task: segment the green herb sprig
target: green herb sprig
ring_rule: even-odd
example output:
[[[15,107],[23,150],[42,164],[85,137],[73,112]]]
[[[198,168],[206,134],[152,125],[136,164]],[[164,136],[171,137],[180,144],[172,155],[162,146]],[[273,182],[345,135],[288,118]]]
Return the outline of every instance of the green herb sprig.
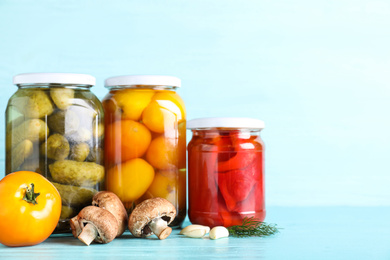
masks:
[[[263,222],[259,221],[253,217],[247,218],[246,216],[243,220],[243,221],[242,225],[239,225],[228,227],[229,235],[235,237],[258,237],[269,236],[278,233],[279,231],[276,224],[270,224]]]

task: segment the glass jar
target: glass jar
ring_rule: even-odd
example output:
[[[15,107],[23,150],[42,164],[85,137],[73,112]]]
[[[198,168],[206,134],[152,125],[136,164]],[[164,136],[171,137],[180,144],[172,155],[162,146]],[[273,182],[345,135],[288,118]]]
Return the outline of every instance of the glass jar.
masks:
[[[104,180],[103,153],[103,141],[104,131],[103,110],[100,102],[90,90],[95,83],[95,78],[89,75],[61,73],[33,73],[16,75],[13,80],[14,84],[18,86],[18,90],[10,97],[6,111],[6,174],[22,170],[33,171],[41,174],[51,181],[60,193],[62,200],[62,207],[61,216],[55,232],[70,232],[69,219],[76,215],[83,207],[90,205],[93,195],[102,188]]]
[[[184,102],[175,91],[180,86],[181,82],[179,78],[166,76],[123,76],[106,79],[105,85],[110,91],[103,101],[103,106],[105,113],[105,166],[107,170],[106,189],[117,194],[124,204],[129,213],[138,204],[144,200],[155,197],[165,198],[176,207],[177,215],[171,226],[176,227],[181,225],[186,215],[186,114]]]
[[[226,226],[241,225],[244,217],[253,217],[260,221],[264,221],[265,215],[263,162],[263,143],[259,134],[264,127],[264,123],[260,120],[245,118],[204,118],[191,120],[187,123],[187,128],[192,130],[192,139],[188,145],[188,160],[189,218],[193,224],[199,224],[212,227],[217,226]]]

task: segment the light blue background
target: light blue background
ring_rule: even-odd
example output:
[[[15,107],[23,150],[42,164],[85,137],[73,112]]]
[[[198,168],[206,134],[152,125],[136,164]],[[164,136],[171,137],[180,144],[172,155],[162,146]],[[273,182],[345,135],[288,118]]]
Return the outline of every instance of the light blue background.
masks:
[[[182,78],[183,86],[178,92],[186,103],[189,119],[208,116],[244,116],[265,120],[266,128],[262,134],[266,147],[266,173],[267,205],[272,206],[310,206],[315,205],[390,206],[390,151],[390,72],[390,2],[365,0],[273,1],[269,0],[133,1],[118,0],[104,1],[54,1],[0,0],[0,110],[5,111],[7,100],[17,88],[12,85],[12,76],[19,73],[34,72],[67,72],[92,74],[97,78],[97,85],[92,91],[101,99],[107,91],[103,85],[104,79],[110,76],[132,74],[150,74],[173,75]],[[4,115],[0,112],[0,147],[4,147]],[[4,148],[0,152],[0,168],[4,169]]]

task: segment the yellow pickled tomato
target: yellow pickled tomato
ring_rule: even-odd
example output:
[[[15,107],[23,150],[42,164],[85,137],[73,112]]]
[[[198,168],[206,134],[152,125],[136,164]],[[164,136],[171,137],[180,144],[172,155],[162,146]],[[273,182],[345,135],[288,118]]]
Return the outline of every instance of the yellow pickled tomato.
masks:
[[[142,121],[147,128],[152,131],[158,133],[162,133],[171,129],[174,129],[176,121],[177,121],[176,118],[175,114],[165,108],[161,107],[156,101],[152,101],[145,109],[142,116]]]
[[[177,115],[178,120],[185,119],[186,117],[186,112],[184,102],[182,99],[176,92],[172,91],[160,91],[155,94],[152,99],[153,100],[162,101],[158,103],[164,107],[170,110]],[[170,101],[168,102],[163,102],[165,101]]]
[[[163,91],[155,94],[152,99],[150,103],[145,109],[142,116],[142,122],[152,131],[157,133],[161,133],[170,131],[175,130],[178,121],[185,118],[185,110],[184,103],[178,94],[172,91]]]
[[[177,139],[170,138],[166,138],[162,135],[152,140],[146,153],[146,160],[154,167],[158,169],[168,169],[177,166],[178,160],[177,143]]]
[[[123,119],[129,119],[137,121],[141,118],[142,113],[147,106],[150,102],[155,92],[149,89],[125,89],[118,91],[114,94],[112,98]]]
[[[148,189],[146,193],[147,196],[151,198],[160,197],[166,199],[176,206],[178,202],[176,200],[178,188],[179,182],[178,184],[178,179],[176,176],[175,172],[165,171],[161,171],[156,173],[155,177],[152,183]]]
[[[143,156],[145,152],[146,152],[151,141],[151,134],[147,128],[142,124],[132,120],[118,120],[113,123],[106,126],[105,131],[105,158],[107,162],[114,163],[123,162],[132,159]]]
[[[109,170],[106,177],[106,190],[113,192],[121,199],[123,203],[130,203],[139,198],[145,193],[153,181],[155,173],[153,167],[148,163],[144,160],[140,158],[136,158],[117,165]]]
[[[138,202],[148,199],[158,197],[164,198],[171,202],[174,205],[179,207],[179,210],[186,210],[186,170],[184,169],[178,171],[178,174],[175,170],[161,171],[157,172],[153,181],[146,193],[144,194]]]

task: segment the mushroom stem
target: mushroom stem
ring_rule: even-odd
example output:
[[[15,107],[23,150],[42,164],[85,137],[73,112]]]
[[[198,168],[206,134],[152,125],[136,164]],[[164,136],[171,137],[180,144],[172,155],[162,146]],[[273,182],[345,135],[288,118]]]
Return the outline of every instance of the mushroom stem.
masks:
[[[97,230],[93,224],[89,223],[82,229],[82,231],[78,237],[78,239],[84,243],[89,246],[91,243],[96,237],[98,235]]]
[[[69,221],[70,226],[72,230],[72,233],[75,238],[79,238],[78,237],[82,230],[80,225],[78,221],[79,221],[79,220],[78,216],[74,216],[76,217],[71,218]]]
[[[149,223],[149,226],[153,233],[161,240],[165,239],[166,238],[171,234],[172,230],[171,228],[167,226],[167,222],[162,219],[162,218],[159,217],[154,219]]]

